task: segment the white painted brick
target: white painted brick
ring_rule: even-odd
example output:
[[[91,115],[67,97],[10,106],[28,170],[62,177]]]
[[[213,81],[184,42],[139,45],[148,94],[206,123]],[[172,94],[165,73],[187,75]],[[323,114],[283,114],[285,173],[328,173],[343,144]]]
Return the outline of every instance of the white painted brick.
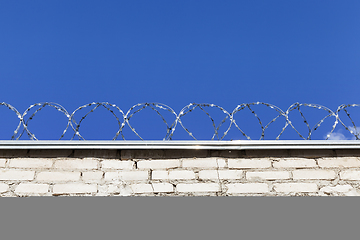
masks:
[[[296,159],[290,159],[275,161],[273,163],[274,168],[312,168],[317,167],[316,161],[313,159],[307,159],[300,158]]]
[[[173,170],[171,171],[153,171],[152,174],[152,179],[159,180],[178,180],[191,179],[195,179],[195,174],[193,171],[187,170]]]
[[[166,180],[170,179],[168,177],[168,171],[162,171],[156,170],[158,171],[152,171],[152,176],[151,178],[156,180],[160,180],[162,179]]]
[[[132,161],[113,160],[104,160],[101,162],[103,170],[104,169],[120,169],[129,170],[134,169],[134,167],[135,163]]]
[[[176,189],[179,192],[190,192],[188,193],[195,192],[216,192],[220,191],[220,187],[219,184],[215,183],[199,183],[187,184],[183,183],[185,184],[177,184]]]
[[[271,180],[286,179],[290,179],[290,172],[284,171],[269,171],[265,172],[247,172],[246,175],[246,179],[251,180]]]
[[[32,158],[29,158],[25,159],[11,159],[9,163],[9,167],[12,168],[40,168],[38,169],[45,168],[51,168],[53,164],[53,160],[49,159],[42,159]]]
[[[0,158],[0,167],[5,167],[6,165],[6,159],[4,159]]]
[[[36,179],[39,181],[53,182],[60,181],[79,181],[80,179],[80,172],[39,172]]]
[[[84,172],[82,173],[82,177],[83,181],[96,181],[101,180],[104,174],[104,173],[100,171],[95,171],[97,172]]]
[[[131,185],[130,186],[130,187],[133,191],[135,193],[153,193],[153,189],[151,185],[152,184],[133,184]]]
[[[183,168],[223,168],[226,166],[226,162],[224,159],[218,158],[201,158],[199,159],[184,159],[183,162]]]
[[[318,188],[316,184],[314,183],[278,183],[273,185],[276,192],[283,192],[287,193],[294,192],[317,192],[318,190]]]
[[[32,180],[34,179],[35,171],[30,171],[12,170],[0,170],[0,180]]]
[[[8,185],[4,183],[0,183],[0,193],[1,193],[5,192],[9,190],[9,186]]]
[[[174,189],[172,184],[168,183],[154,183],[152,184],[134,184],[130,185],[130,186],[134,193],[151,193],[156,192],[154,193],[165,192],[163,193],[170,192],[174,192]]]
[[[360,171],[350,170],[348,171],[344,171],[340,172],[340,179],[347,180],[360,180]]]
[[[95,184],[91,184],[73,183],[69,183],[67,184],[55,184],[53,188],[53,193],[56,194],[63,194],[70,193],[68,194],[77,193],[96,193],[97,191],[97,185]]]
[[[153,183],[154,192],[159,193],[165,193],[174,192],[174,188],[172,184],[168,183]]]
[[[335,186],[326,186],[320,189],[321,192],[329,193],[338,192],[347,192],[353,189],[354,188],[350,185],[339,185]]]
[[[26,183],[21,183],[16,187],[15,192],[16,193],[48,193],[49,191],[49,186],[48,184],[44,184]]]
[[[97,160],[83,159],[79,159],[77,160],[59,160],[55,161],[55,163],[54,167],[58,169],[97,169],[98,167],[98,162]]]
[[[360,196],[360,194],[359,190],[355,189],[352,190],[343,194],[346,196]]]
[[[329,170],[297,170],[293,171],[293,179],[334,179],[336,178],[336,174],[335,171]]]
[[[230,169],[240,169],[257,168],[255,169],[262,168],[270,168],[271,166],[271,161],[267,159],[229,159],[228,161],[228,165]]]
[[[242,179],[243,173],[243,171],[241,170],[201,170],[203,171],[199,171],[199,178],[202,179]]]
[[[105,179],[106,181],[117,180],[148,180],[149,178],[149,172],[147,171],[120,171],[116,172],[106,172],[105,175]]]
[[[181,166],[181,161],[179,160],[142,160],[137,162],[137,168],[140,169],[167,169],[176,168]]]
[[[172,170],[174,171],[169,171],[169,178],[170,180],[181,179],[195,179],[195,173],[193,171],[183,170]]]
[[[265,193],[269,192],[269,188],[267,184],[265,183],[235,183],[233,184],[226,184],[227,189],[227,193],[233,194],[234,193]]]
[[[360,161],[358,158],[352,157],[345,157],[341,158],[327,158],[319,159],[318,162],[319,166],[325,168],[345,168],[356,167],[360,167]]]

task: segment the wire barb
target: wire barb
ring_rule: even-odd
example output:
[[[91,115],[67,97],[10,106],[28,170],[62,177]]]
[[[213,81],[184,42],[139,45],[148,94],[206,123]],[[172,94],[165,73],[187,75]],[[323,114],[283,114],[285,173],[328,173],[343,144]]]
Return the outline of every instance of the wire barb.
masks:
[[[269,126],[279,119],[284,119],[284,125],[276,138],[278,141],[289,126],[294,130],[301,139],[310,140],[314,132],[323,124],[325,120],[333,117],[335,119],[331,129],[326,136],[326,140],[330,138],[339,123],[357,140],[360,140],[360,132],[349,112],[349,108],[360,107],[360,104],[346,104],[340,105],[335,112],[324,106],[316,104],[298,103],[294,103],[285,111],[274,105],[262,102],[244,103],[240,104],[230,113],[222,107],[214,104],[200,103],[191,103],[182,108],[180,112],[176,113],[171,107],[161,103],[139,103],[134,105],[125,112],[115,104],[111,104],[107,102],[94,102],[83,105],[77,108],[70,114],[64,107],[59,104],[51,102],[46,102],[31,104],[22,114],[10,104],[4,102],[0,102],[0,107],[3,106],[15,113],[19,122],[10,140],[18,140],[25,134],[32,140],[38,140],[34,133],[30,131],[29,124],[41,110],[47,107],[51,107],[62,113],[67,119],[67,124],[58,140],[61,140],[70,128],[73,132],[71,140],[77,138],[80,140],[85,140],[80,131],[81,124],[88,116],[99,108],[103,108],[110,112],[117,122],[118,128],[112,140],[116,140],[120,135],[123,140],[126,140],[123,131],[126,125],[139,139],[144,140],[130,123],[134,116],[145,109],[149,109],[155,112],[166,126],[166,133],[162,140],[172,140],[175,132],[179,125],[192,139],[197,140],[193,133],[183,123],[182,118],[198,109],[208,117],[214,130],[211,140],[223,140],[232,128],[239,130],[242,136],[251,141],[250,136],[242,129],[236,121],[235,117],[239,112],[248,110],[257,120],[261,129],[261,133],[260,140],[265,139],[265,133]],[[303,112],[303,108],[309,108],[326,111],[326,115],[321,119],[312,127]],[[299,113],[307,129],[307,134],[301,134],[290,119],[289,114],[294,111]],[[267,123],[262,121],[259,115],[254,109],[257,106],[263,106],[272,110],[277,115]],[[210,109],[218,109],[223,115],[222,120],[217,122],[210,114]],[[346,117],[351,122],[351,126],[347,126],[339,117],[340,112],[344,112]],[[87,113],[82,116],[78,122],[75,119],[75,114],[84,109],[88,109]],[[170,122],[164,115],[167,111],[174,119]],[[229,125],[222,134],[220,129],[228,121]],[[31,110],[34,113],[30,114]]]

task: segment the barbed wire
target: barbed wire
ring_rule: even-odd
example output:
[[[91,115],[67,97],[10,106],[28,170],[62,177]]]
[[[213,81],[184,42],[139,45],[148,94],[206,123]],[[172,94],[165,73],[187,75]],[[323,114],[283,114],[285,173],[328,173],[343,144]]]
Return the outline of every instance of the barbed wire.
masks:
[[[336,112],[324,106],[316,104],[298,103],[294,103],[285,111],[274,105],[261,102],[244,103],[237,105],[235,109],[230,112],[226,110],[222,107],[214,104],[198,103],[191,103],[182,108],[180,112],[176,113],[171,107],[161,103],[139,103],[124,111],[115,104],[104,102],[94,102],[80,106],[70,113],[60,104],[49,102],[37,103],[30,106],[21,114],[13,105],[3,102],[0,105],[5,107],[15,113],[19,120],[11,139],[18,140],[26,133],[31,140],[38,140],[34,133],[30,131],[29,124],[40,111],[47,107],[53,108],[65,115],[67,119],[67,124],[58,140],[63,139],[65,134],[70,130],[74,131],[71,140],[76,137],[80,140],[85,140],[80,131],[81,125],[86,118],[98,108],[103,108],[111,113],[116,120],[118,125],[118,130],[112,140],[121,139],[126,140],[123,130],[127,126],[139,139],[144,140],[130,123],[134,116],[145,109],[149,109],[155,112],[159,116],[166,126],[166,133],[163,140],[172,140],[176,129],[180,127],[185,130],[192,139],[197,140],[193,133],[183,123],[182,118],[197,109],[204,113],[209,119],[214,131],[211,140],[223,140],[233,128],[239,130],[240,134],[247,139],[251,140],[250,136],[240,127],[235,117],[242,111],[249,110],[259,124],[261,131],[260,141],[265,138],[265,132],[276,120],[280,118],[284,119],[284,125],[275,140],[279,140],[287,128],[293,129],[301,139],[310,140],[314,132],[323,124],[326,119],[334,118],[334,123],[324,139],[331,139],[331,136],[338,125],[343,126],[356,140],[360,140],[360,134],[355,123],[349,113],[349,108],[359,107],[359,104],[344,104],[337,107]],[[325,111],[325,116],[320,119],[314,126],[310,125],[303,112],[304,108],[316,109]],[[307,129],[307,133],[303,134],[295,127],[289,116],[292,111],[297,111],[300,115]],[[269,122],[263,122],[258,114],[254,109],[255,106],[261,106],[266,107],[274,111],[275,115]],[[220,110],[223,115],[220,121],[216,121],[214,117],[210,115],[210,109]],[[348,126],[340,119],[339,114],[343,112],[350,122],[350,126]],[[75,115],[84,109],[88,112],[82,116],[78,122],[75,119]],[[173,118],[172,122],[167,121],[163,111],[169,113]],[[221,134],[220,129],[228,120],[229,124]]]

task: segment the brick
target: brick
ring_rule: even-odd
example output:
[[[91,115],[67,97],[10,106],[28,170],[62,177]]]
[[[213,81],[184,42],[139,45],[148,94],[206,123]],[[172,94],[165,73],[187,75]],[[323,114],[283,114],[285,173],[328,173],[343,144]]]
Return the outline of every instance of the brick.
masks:
[[[355,189],[353,189],[348,192],[342,193],[346,196],[360,196],[360,194],[359,190]]]
[[[227,189],[227,193],[231,194],[236,193],[265,193],[269,192],[269,188],[267,184],[265,183],[235,183],[233,184],[226,184]]]
[[[167,169],[176,168],[181,166],[181,161],[179,160],[142,160],[137,162],[137,168],[140,169]]]
[[[67,184],[55,184],[53,188],[53,193],[56,194],[62,194],[83,193],[96,193],[97,191],[97,185],[95,184],[91,184],[73,183],[69,183]]]
[[[169,178],[170,180],[181,179],[195,179],[195,173],[193,171],[183,170],[175,170],[173,171],[169,171]]]
[[[360,161],[358,158],[352,157],[345,157],[343,158],[331,158],[325,159],[327,158],[321,159],[319,159],[318,162],[319,166],[325,168],[345,168],[356,167],[360,167]]]
[[[32,158],[28,158],[26,159],[11,159],[9,165],[10,168],[40,168],[38,169],[45,168],[51,168],[53,164],[53,160],[49,159],[40,159]]]
[[[293,192],[297,193],[298,192],[317,192],[318,190],[318,188],[316,184],[314,183],[277,183],[279,184],[274,184],[274,190],[277,192],[284,192],[288,193]]]
[[[340,179],[347,180],[360,180],[360,171],[350,170],[348,171],[344,171],[340,172]]]
[[[293,171],[293,179],[334,179],[336,178],[336,174],[335,171],[329,170],[297,170]]]
[[[183,162],[183,168],[223,168],[226,166],[226,162],[224,159],[218,158],[202,158],[200,159],[184,159]]]
[[[58,169],[97,169],[98,167],[98,162],[97,160],[83,159],[80,159],[76,160],[59,160],[55,161],[54,167]]]
[[[26,183],[21,183],[16,187],[15,192],[16,193],[48,193],[49,191],[49,186],[48,184],[44,184]]]
[[[8,185],[4,183],[0,183],[0,193],[1,193],[5,192],[9,190],[9,186]]]
[[[273,167],[276,168],[312,168],[317,167],[316,161],[313,159],[307,159],[299,158],[297,159],[290,159],[275,161],[273,163]]]
[[[102,179],[104,174],[104,173],[100,171],[95,171],[97,172],[84,172],[82,173],[82,177],[83,181],[97,181]]]
[[[148,180],[149,178],[149,172],[147,171],[120,171],[116,172],[106,172],[105,175],[105,179],[106,181],[117,180]]]
[[[320,189],[321,192],[329,193],[338,192],[347,192],[353,189],[354,188],[350,185],[339,185],[335,186],[327,186]]]
[[[185,170],[174,170],[172,171],[153,171],[152,174],[152,179],[159,180],[174,180],[191,179],[195,179],[195,174],[193,171]]]
[[[219,184],[215,183],[197,183],[187,184],[183,183],[185,184],[177,184],[176,186],[176,190],[179,192],[190,192],[188,193],[195,192],[218,192],[220,191],[220,187]]]
[[[284,171],[269,171],[265,172],[247,172],[246,175],[246,179],[251,180],[271,180],[286,179],[290,179],[290,172]]]
[[[134,184],[130,185],[131,190],[132,189],[134,193],[159,193],[174,192],[174,188],[172,184],[168,183],[154,183],[152,184]]]
[[[160,180],[162,179],[166,180],[170,179],[168,177],[168,171],[162,171],[156,170],[158,171],[152,171],[152,173],[151,178],[156,180]]]
[[[5,167],[6,165],[6,159],[1,159],[0,157],[0,167]]]
[[[229,159],[228,161],[228,165],[230,169],[242,169],[257,168],[255,169],[264,168],[270,168],[271,166],[271,161],[267,159]]]
[[[104,160],[101,162],[102,168],[103,169],[120,169],[129,170],[134,169],[134,167],[135,163],[132,161],[113,160],[112,160]]]
[[[39,172],[36,179],[39,181],[55,182],[60,181],[79,181],[80,179],[80,172]]]
[[[30,171],[12,170],[0,170],[0,180],[32,180],[34,179],[35,171]]]
[[[151,184],[133,184],[131,185],[130,186],[130,187],[134,193],[153,193],[153,189]]]
[[[199,178],[202,179],[242,179],[243,175],[243,171],[241,170],[201,170],[203,171],[199,171]]]
[[[174,188],[172,184],[168,183],[153,183],[154,192],[159,193],[174,192]]]

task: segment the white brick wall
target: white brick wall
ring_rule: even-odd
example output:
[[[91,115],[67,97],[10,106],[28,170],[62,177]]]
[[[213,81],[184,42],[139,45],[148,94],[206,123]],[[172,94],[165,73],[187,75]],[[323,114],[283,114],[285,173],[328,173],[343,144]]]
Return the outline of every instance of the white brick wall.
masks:
[[[190,158],[164,159],[129,159],[125,160],[115,159],[89,158],[14,158],[0,158],[0,196],[79,195],[95,195],[100,196],[119,195],[123,196],[140,195],[261,195],[269,196],[306,195],[360,196],[360,157],[319,157],[307,158],[297,157],[285,158],[268,156],[263,158],[234,158],[230,157]]]
[[[56,160],[55,163],[55,168],[58,169],[97,169],[98,167],[98,161],[96,160],[87,159],[75,160],[71,160],[68,159],[64,160]]]
[[[152,174],[152,179],[161,180],[178,180],[191,179],[195,179],[195,174],[193,171],[187,170],[171,170],[169,171],[153,171]]]
[[[132,181],[141,180],[148,180],[149,178],[149,172],[147,171],[118,171],[116,172],[106,172],[105,175],[105,179],[106,181],[117,180],[128,180]]]
[[[336,178],[336,174],[335,171],[329,170],[297,170],[293,171],[293,179],[324,179],[329,180],[334,179]]]
[[[227,193],[231,194],[238,193],[244,193],[242,194],[251,193],[267,193],[269,192],[269,188],[268,184],[264,183],[235,183],[233,184],[226,184],[227,190],[228,188]]]
[[[128,161],[114,160],[104,160],[101,162],[103,170],[104,169],[125,169],[129,170],[134,169],[134,164],[136,164],[132,161]]]
[[[243,171],[241,170],[203,170],[199,171],[199,178],[202,179],[242,179],[243,177]]]
[[[329,158],[319,159],[318,162],[319,166],[323,168],[352,168],[350,167],[359,168],[360,166],[360,159],[355,157],[347,157],[345,158],[340,158],[342,159],[336,158]]]
[[[181,193],[185,193],[202,192],[216,192],[220,191],[220,187],[219,184],[213,183],[181,183],[176,186],[176,190]]]
[[[49,192],[49,185],[47,184],[26,183],[25,183],[20,183],[15,189],[15,193],[39,193],[44,194]]]
[[[344,171],[340,172],[340,179],[345,180],[360,180],[360,170],[346,170],[348,171]]]
[[[274,169],[275,168],[313,168],[317,167],[316,161],[313,159],[307,159],[299,158],[297,159],[290,159],[284,160],[280,159],[278,160],[273,162]]]
[[[25,180],[33,180],[34,178],[35,171],[30,171],[12,170],[0,170],[0,180],[12,180],[16,181]]]
[[[291,192],[295,193],[312,192],[316,192],[318,191],[318,187],[316,183],[278,183],[273,185],[276,192],[283,192],[287,193]]]
[[[223,168],[226,166],[226,162],[225,159],[217,158],[209,158],[205,159],[184,159],[183,162],[183,168],[199,168],[203,169],[210,168]]]
[[[286,179],[290,179],[290,172],[284,171],[268,171],[264,172],[247,172],[246,175],[246,179],[251,180],[271,180]]]
[[[68,181],[66,182],[73,181],[79,181],[80,179],[80,172],[41,172],[39,173],[38,174],[36,180],[44,182],[51,182]]]
[[[97,191],[97,185],[93,184],[72,183],[71,183],[66,183],[68,184],[55,184],[53,188],[53,193],[56,194],[73,194],[84,193],[82,194],[89,193],[96,193]]]
[[[181,166],[181,161],[179,160],[142,160],[137,162],[137,168],[140,169],[166,169],[177,168]]]
[[[94,181],[98,181],[102,179],[104,174],[104,173],[100,171],[97,171],[93,172],[84,172],[82,173],[82,177],[83,181],[88,182]]]
[[[230,169],[251,169],[251,168],[255,169],[270,168],[271,166],[271,161],[268,159],[229,159],[228,161],[228,165]]]
[[[0,167],[3,168],[5,167],[6,163],[7,160],[5,159],[0,158]]]
[[[53,164],[53,160],[49,159],[34,159],[28,158],[26,159],[11,159],[9,162],[9,167],[12,168],[36,168],[34,169],[43,168],[51,168]]]
[[[9,190],[9,186],[8,185],[4,183],[0,183],[0,193],[1,193],[5,192]]]

